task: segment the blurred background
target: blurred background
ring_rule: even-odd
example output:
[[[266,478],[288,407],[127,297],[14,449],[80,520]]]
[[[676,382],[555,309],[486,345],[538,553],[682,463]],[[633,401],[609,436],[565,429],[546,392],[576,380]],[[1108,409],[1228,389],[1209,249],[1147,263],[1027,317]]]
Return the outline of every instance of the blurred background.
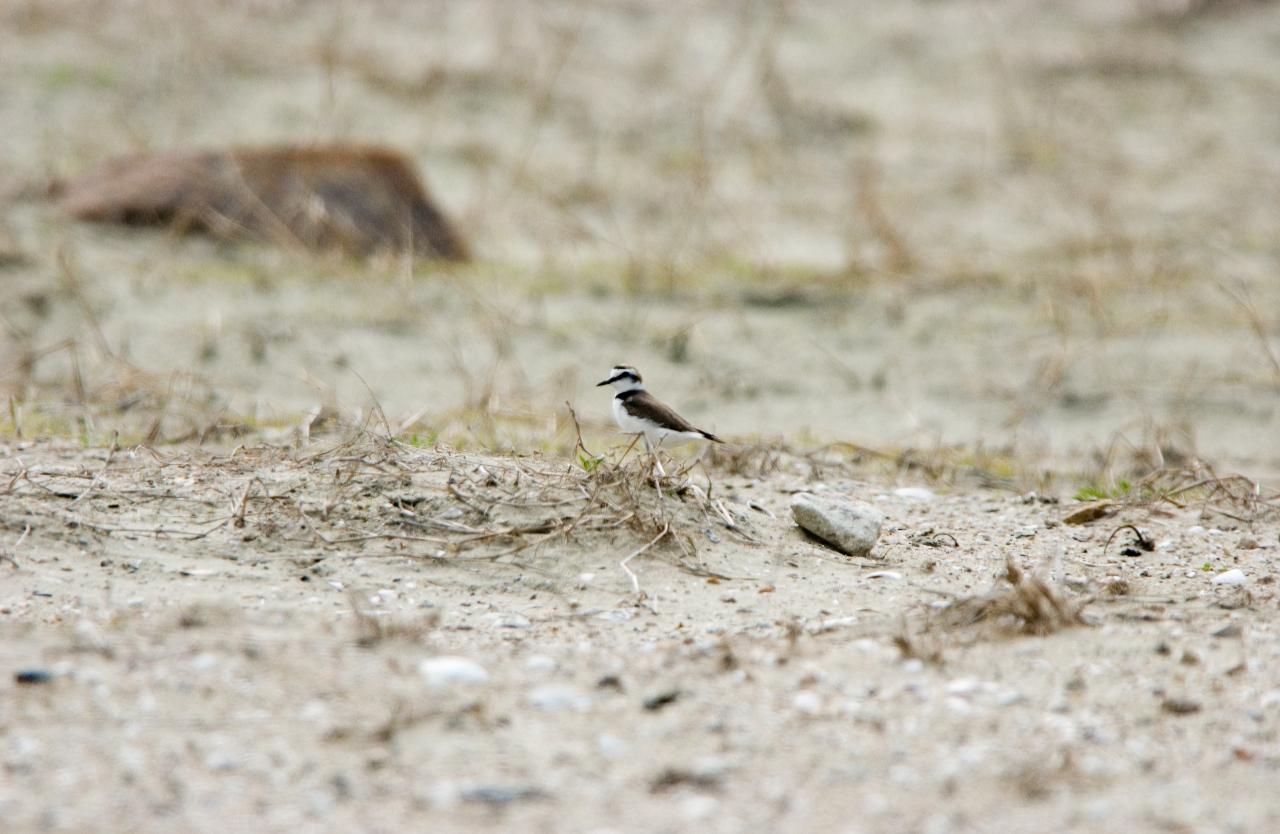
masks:
[[[640,366],[655,392],[704,427],[742,442],[813,447],[835,443],[981,465],[998,478],[1032,480],[1065,468],[1102,482],[1199,457],[1262,478],[1280,474],[1280,15],[1274,3],[1240,0],[1098,0],[1094,2],[625,2],[201,0],[9,0],[0,6],[0,423],[6,436],[62,436],[88,444],[294,442],[331,417],[367,421],[379,405],[391,430],[412,442],[525,451],[571,448],[570,401],[591,437],[608,437],[608,398],[590,386],[616,361]],[[357,257],[73,222],[54,200],[61,184],[125,153],[283,143],[379,142],[407,154],[475,254],[465,265],[391,254]]]

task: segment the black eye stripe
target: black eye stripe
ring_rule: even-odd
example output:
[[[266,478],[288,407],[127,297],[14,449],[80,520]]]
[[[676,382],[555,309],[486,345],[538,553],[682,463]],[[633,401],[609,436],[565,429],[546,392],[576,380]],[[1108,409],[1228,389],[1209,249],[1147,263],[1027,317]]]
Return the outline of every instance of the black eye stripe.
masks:
[[[604,381],[601,385],[615,383],[623,381],[630,381],[640,385],[642,378],[637,371],[629,366],[614,366],[611,370],[609,378]]]

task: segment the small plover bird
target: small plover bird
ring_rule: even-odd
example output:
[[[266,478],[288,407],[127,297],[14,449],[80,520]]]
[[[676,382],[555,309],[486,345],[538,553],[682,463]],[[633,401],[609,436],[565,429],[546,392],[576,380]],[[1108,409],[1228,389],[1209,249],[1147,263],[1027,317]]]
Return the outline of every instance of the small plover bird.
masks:
[[[659,473],[665,475],[657,455],[658,449],[665,445],[672,446],[695,440],[706,440],[719,443],[724,441],[709,432],[696,428],[670,407],[653,396],[646,390],[640,375],[633,366],[617,365],[612,368],[608,377],[597,384],[597,387],[611,385],[617,392],[613,399],[613,415],[616,423],[623,432],[643,436],[646,447],[656,464]]]

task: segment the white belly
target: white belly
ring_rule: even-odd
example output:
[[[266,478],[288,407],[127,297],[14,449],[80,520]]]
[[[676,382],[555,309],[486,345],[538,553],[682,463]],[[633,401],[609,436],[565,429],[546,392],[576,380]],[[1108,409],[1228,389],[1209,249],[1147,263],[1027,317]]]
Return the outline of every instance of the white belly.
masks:
[[[655,448],[663,446],[670,447],[698,439],[703,439],[701,435],[693,433],[672,431],[649,422],[635,418],[626,411],[621,400],[614,398],[612,402],[613,414],[616,423],[624,433],[643,435],[647,443]]]

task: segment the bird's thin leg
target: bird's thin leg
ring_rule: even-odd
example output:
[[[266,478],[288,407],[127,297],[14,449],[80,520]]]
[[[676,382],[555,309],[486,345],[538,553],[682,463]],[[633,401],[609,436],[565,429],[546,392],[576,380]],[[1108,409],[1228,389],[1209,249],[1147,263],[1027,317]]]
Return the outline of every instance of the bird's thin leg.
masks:
[[[647,435],[644,435],[645,444],[654,464],[654,468],[652,471],[652,480],[658,499],[658,506],[659,516],[663,517],[663,495],[661,485],[661,478],[665,476],[655,450],[654,445],[650,443]]]
[[[653,460],[657,474],[662,477],[666,477],[666,473],[661,463],[659,455],[660,445],[651,444],[646,434],[645,439],[646,446]]]

